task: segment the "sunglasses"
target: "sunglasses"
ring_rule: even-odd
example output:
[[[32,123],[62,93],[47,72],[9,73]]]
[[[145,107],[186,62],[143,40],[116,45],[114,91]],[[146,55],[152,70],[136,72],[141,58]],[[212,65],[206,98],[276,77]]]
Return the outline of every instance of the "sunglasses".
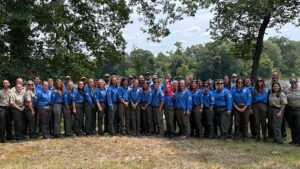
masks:
[[[33,86],[35,84],[28,84],[29,86]]]
[[[263,80],[258,80],[258,82],[263,82]]]
[[[297,81],[290,81],[290,84],[297,84]]]

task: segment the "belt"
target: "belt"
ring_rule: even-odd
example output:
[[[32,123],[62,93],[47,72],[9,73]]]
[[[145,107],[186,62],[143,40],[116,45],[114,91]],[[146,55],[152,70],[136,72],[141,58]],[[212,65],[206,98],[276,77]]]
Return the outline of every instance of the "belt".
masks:
[[[266,103],[262,101],[259,101],[253,104],[261,103],[266,104]]]
[[[9,109],[11,107],[9,106],[0,106],[0,108]]]
[[[247,104],[243,103],[237,103],[238,106],[245,106]]]
[[[56,103],[53,104],[62,104],[64,103],[60,103],[56,102]]]
[[[288,108],[296,109],[300,109],[300,107],[293,106],[289,106],[288,104]]]
[[[216,109],[225,108],[227,108],[227,106],[215,106]]]

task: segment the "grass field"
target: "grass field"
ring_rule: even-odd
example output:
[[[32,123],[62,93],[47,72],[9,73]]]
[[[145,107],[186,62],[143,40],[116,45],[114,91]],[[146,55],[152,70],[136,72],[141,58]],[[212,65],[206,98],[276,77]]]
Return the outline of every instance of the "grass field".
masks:
[[[171,140],[164,138],[146,137],[112,136],[91,136],[89,137],[80,137],[59,139],[37,140],[0,144],[0,168],[123,168],[219,168],[279,168],[283,169],[292,168],[300,168],[300,147],[293,146],[286,143],[280,146],[270,143],[258,143],[250,139],[246,144],[240,141],[226,140],[225,142],[217,140],[199,139],[193,138],[186,140],[182,140],[178,138]]]

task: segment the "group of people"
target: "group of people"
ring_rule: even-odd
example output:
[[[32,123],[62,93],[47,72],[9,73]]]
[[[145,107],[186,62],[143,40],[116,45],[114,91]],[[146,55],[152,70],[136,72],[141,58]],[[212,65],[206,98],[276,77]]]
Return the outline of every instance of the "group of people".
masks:
[[[12,139],[23,140],[27,134],[30,139],[37,139],[40,132],[44,139],[62,137],[61,123],[63,118],[64,136],[68,137],[98,134],[102,136],[106,132],[112,135],[116,134],[138,136],[142,135],[147,136],[167,137],[171,139],[176,135],[180,135],[183,140],[192,137],[213,139],[217,137],[223,140],[230,139],[248,141],[248,124],[250,120],[251,136],[260,142],[262,133],[262,140],[266,142],[268,137],[273,139],[273,143],[282,144],[286,136],[286,120],[291,130],[292,144],[300,145],[300,89],[297,78],[293,77],[289,81],[290,85],[279,80],[279,72],[273,72],[271,81],[267,84],[262,77],[258,77],[254,82],[249,78],[242,79],[235,73],[215,82],[211,79],[204,82],[200,79],[195,79],[193,75],[188,76],[185,80],[175,81],[170,73],[166,74],[164,82],[160,83],[157,75],[152,75],[148,72],[144,75],[123,77],[104,75],[104,79],[95,80],[82,77],[76,86],[69,75],[65,77],[65,82],[59,79],[54,82],[51,78],[41,83],[40,77],[36,76],[33,81],[29,80],[24,87],[22,78],[16,79],[16,86],[10,89],[10,84],[8,80],[3,80],[3,85],[0,91],[0,129],[1,143]],[[12,133],[12,123],[14,130],[14,137]],[[166,129],[163,124],[165,119]]]

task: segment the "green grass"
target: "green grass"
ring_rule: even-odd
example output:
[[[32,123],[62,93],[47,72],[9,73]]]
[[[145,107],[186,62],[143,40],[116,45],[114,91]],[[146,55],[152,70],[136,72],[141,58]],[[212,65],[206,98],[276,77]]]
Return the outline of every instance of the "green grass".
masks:
[[[219,168],[300,168],[300,147],[292,146],[286,143],[280,146],[270,143],[258,143],[251,139],[246,143],[239,141],[228,140],[224,141],[203,139],[201,140],[194,138],[187,140],[182,140],[178,138],[171,140],[163,138],[147,137],[128,137],[116,136],[112,137],[108,136],[93,136],[87,137],[43,140],[27,141],[15,143],[10,143],[0,144],[0,168],[123,168]]]

